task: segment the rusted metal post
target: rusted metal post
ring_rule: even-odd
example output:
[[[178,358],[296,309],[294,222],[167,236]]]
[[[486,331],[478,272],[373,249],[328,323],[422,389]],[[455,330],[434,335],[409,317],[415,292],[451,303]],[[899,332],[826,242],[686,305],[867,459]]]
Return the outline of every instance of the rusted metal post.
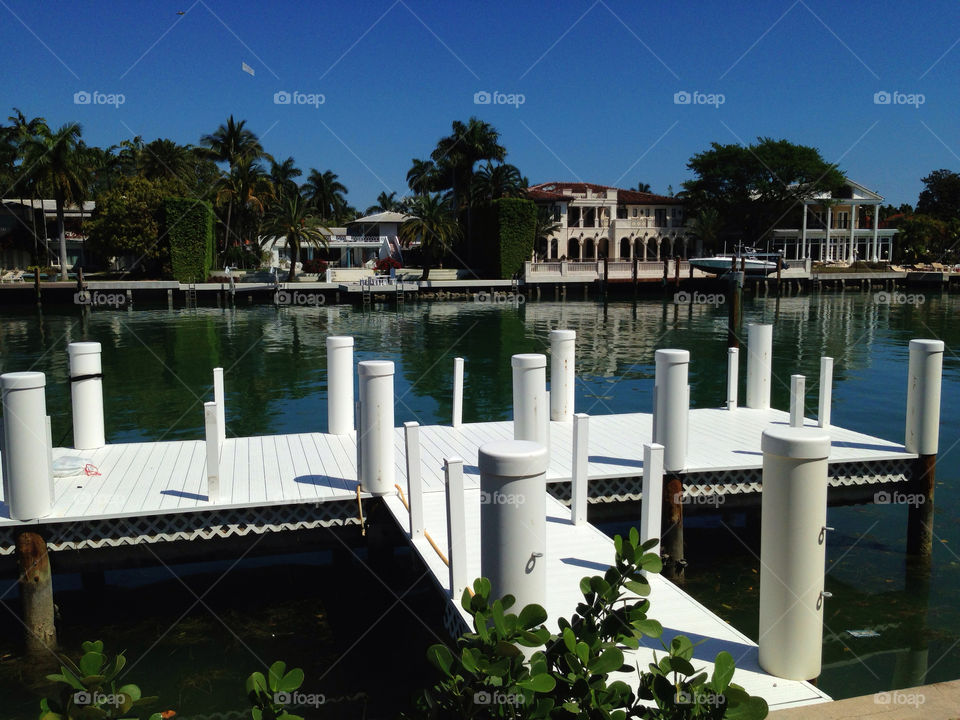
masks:
[[[55,624],[52,576],[46,544],[42,537],[37,533],[28,531],[18,534],[16,540],[16,554],[19,567],[19,583],[25,632],[25,648],[28,656],[41,655],[48,651],[56,651],[57,639]]]

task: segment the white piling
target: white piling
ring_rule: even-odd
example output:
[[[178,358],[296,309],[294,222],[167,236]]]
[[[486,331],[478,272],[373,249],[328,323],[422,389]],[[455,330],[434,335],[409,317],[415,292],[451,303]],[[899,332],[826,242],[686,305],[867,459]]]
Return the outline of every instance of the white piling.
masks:
[[[73,342],[68,345],[69,367],[72,407],[74,448],[82,450],[92,450],[102,448],[105,444],[102,377],[101,344],[97,342]]]
[[[347,336],[329,336],[326,340],[327,362],[327,397],[328,433],[335,435],[348,435],[354,432],[354,348],[354,338]]]
[[[826,535],[829,437],[823,430],[808,428],[778,427],[763,432],[761,446],[763,450],[759,643],[759,663],[770,675],[793,680],[808,680],[819,676],[821,667]]]
[[[460,427],[462,423],[463,393],[464,369],[464,359],[457,356],[454,360],[453,390],[452,405],[452,427]]]
[[[660,540],[662,524],[662,508],[664,447],[656,443],[644,443],[643,448],[643,468],[640,536],[641,544],[652,539]],[[660,553],[659,544],[654,552]]]
[[[551,347],[550,390],[550,419],[554,421],[570,421],[574,414],[575,392],[575,346],[576,332],[571,330],[552,330],[549,334]]]
[[[832,384],[833,376],[833,357],[821,357],[820,370],[818,414],[818,425],[822,428],[829,428],[831,423]]]
[[[739,349],[731,346],[728,350],[727,400],[726,403],[728,410],[733,410],[737,408],[738,402],[738,386],[739,380],[738,376],[739,368]]]
[[[421,472],[420,433],[419,423],[411,421],[404,423],[404,429],[407,481],[407,496],[410,520],[410,538],[424,538],[424,523],[423,492]]]
[[[217,425],[219,441],[222,445],[225,439],[225,409],[223,368],[218,368],[213,369],[213,374],[214,382],[213,386],[214,390],[214,401],[217,405]]]
[[[945,346],[943,341],[930,339],[914,339],[909,342],[909,355],[905,444],[905,451],[922,455],[936,455],[938,451],[940,408],[943,357]]]
[[[588,492],[588,425],[589,415],[582,413],[578,413],[573,416],[573,455],[571,489],[571,520],[576,525],[586,524],[587,520]]]
[[[804,422],[805,400],[805,375],[795,374],[791,376],[790,395],[790,425],[793,427],[803,427]]]
[[[546,393],[546,357],[541,354],[517,354],[512,357],[514,439],[537,442],[546,447],[548,443],[548,411]]]
[[[375,495],[384,495],[394,491],[395,463],[393,442],[394,426],[394,363],[390,361],[363,361],[358,364],[360,415],[358,431],[360,448],[360,466],[359,481],[363,491]]]
[[[12,519],[23,521],[46,517],[51,513],[53,501],[52,484],[52,468],[50,467],[45,396],[45,374],[38,372],[14,372],[0,375],[4,424],[4,465],[7,495],[5,499]]]
[[[772,361],[773,326],[768,324],[749,324],[748,329],[748,342],[746,407],[756,409],[768,409],[770,404]]]
[[[654,413],[653,417],[654,431],[654,442],[664,445],[664,467],[669,472],[676,472],[685,469],[688,438],[689,414],[689,394],[688,375],[690,355],[689,351],[676,349],[662,349],[655,352]]]
[[[447,527],[448,547],[449,575],[452,599],[458,603],[468,583],[467,567],[466,525],[463,470],[463,460],[459,458],[444,459],[444,469],[446,484]]]
[[[546,605],[546,488],[547,449],[538,443],[517,440],[491,442],[480,447],[478,463],[481,479],[481,575],[491,581],[493,598],[511,593],[516,599],[516,609],[533,603]]]
[[[204,407],[204,415],[206,458],[207,495],[209,503],[215,503],[219,502],[220,458],[221,443],[220,438],[220,429],[218,425],[219,410],[217,402],[205,402]]]

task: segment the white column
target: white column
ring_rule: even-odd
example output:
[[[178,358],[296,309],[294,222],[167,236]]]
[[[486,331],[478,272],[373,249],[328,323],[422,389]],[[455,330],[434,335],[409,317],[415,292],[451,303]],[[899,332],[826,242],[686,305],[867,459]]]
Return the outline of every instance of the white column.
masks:
[[[452,427],[460,427],[462,423],[464,360],[464,359],[457,356],[454,360],[453,390],[452,405]]]
[[[82,450],[100,449],[105,444],[102,380],[102,369],[101,346],[100,342],[73,342],[68,345],[69,367],[72,407],[74,448]]]
[[[449,573],[452,600],[458,603],[469,582],[467,571],[467,553],[463,463],[462,459],[457,457],[444,459],[444,470],[446,482],[446,503]]]
[[[821,357],[819,389],[818,416],[818,425],[822,428],[829,428],[831,419],[832,387],[833,365],[833,357]]]
[[[874,262],[879,261],[878,236],[878,229],[880,205],[876,204],[874,207],[873,220],[873,257],[870,259]],[[892,253],[891,256],[887,258],[892,260]]]
[[[688,374],[690,355],[689,351],[674,349],[656,350],[655,357],[654,411],[653,417],[654,433],[653,441],[664,446],[664,467],[669,473],[684,470],[686,463],[689,417],[689,395]]]
[[[360,465],[359,482],[363,491],[376,495],[384,495],[394,491],[395,463],[393,442],[394,428],[394,363],[390,361],[362,361],[358,365],[360,412],[358,434]]]
[[[0,375],[4,424],[4,455],[3,459],[5,498],[12,519],[24,521],[45,517],[50,514],[54,500],[45,398],[45,375],[40,372],[13,372]]]
[[[738,390],[739,350],[735,346],[728,349],[727,399],[726,404],[728,410],[733,410],[737,408],[738,402]]]
[[[214,368],[213,372],[214,382],[214,401],[217,405],[217,419],[218,439],[221,444],[225,439],[225,414],[224,385],[223,368]]]
[[[548,411],[546,393],[546,357],[541,354],[517,354],[512,357],[514,433],[514,440],[527,440],[537,442],[548,447],[547,426]]]
[[[756,409],[768,409],[770,405],[771,377],[772,369],[772,352],[773,326],[769,324],[748,324],[748,342],[746,407]]]
[[[588,492],[588,414],[578,413],[573,416],[573,448],[571,490],[571,520],[576,525],[585,524],[587,520]]]
[[[826,259],[831,260],[830,243],[830,232],[832,221],[832,206],[827,206],[827,212],[825,236],[826,252],[827,252]]]
[[[207,499],[211,504],[219,502],[220,456],[220,430],[218,426],[218,419],[219,411],[216,402],[205,402],[204,407],[204,418],[207,486]]]
[[[793,427],[803,427],[805,403],[805,376],[798,374],[791,375],[790,398],[790,425]]]
[[[424,537],[424,524],[423,491],[421,476],[421,457],[419,439],[419,425],[416,421],[404,422],[404,429],[407,483],[407,497],[409,509],[410,535],[412,539]]]
[[[516,609],[533,603],[546,605],[546,487],[547,449],[538,443],[517,440],[491,442],[480,447],[478,461],[481,489],[480,525],[481,529],[481,575],[491,580],[492,598],[511,593],[516,599]]]
[[[550,396],[551,401],[550,418],[555,421],[570,421],[574,412],[575,384],[575,346],[576,332],[571,330],[552,330],[549,335],[551,347]]]
[[[858,206],[855,204],[851,203],[849,217],[850,230],[849,235],[849,244],[848,261],[853,262],[855,258],[856,243],[855,238],[855,231]]]
[[[938,450],[943,355],[945,346],[943,341],[930,339],[914,339],[909,342],[909,355],[905,444],[905,451],[922,455],[936,455]]]
[[[801,243],[802,252],[801,257],[805,258],[807,255],[807,225],[808,217],[807,219],[808,209],[805,201],[802,205],[803,211],[802,220]]]
[[[643,469],[640,536],[641,544],[652,539],[660,540],[661,534],[663,468],[664,446],[654,443],[645,443],[643,447]],[[660,553],[659,546],[656,552]]]
[[[761,448],[763,452],[760,581],[759,662],[762,668],[774,676],[795,680],[808,680],[819,676],[821,668],[828,472],[827,460],[830,450],[830,437],[819,429],[786,427],[766,430],[762,434]]]
[[[354,381],[353,374],[354,338],[347,336],[330,336],[326,338],[327,361],[327,395],[328,433],[335,435],[346,435],[354,432]]]

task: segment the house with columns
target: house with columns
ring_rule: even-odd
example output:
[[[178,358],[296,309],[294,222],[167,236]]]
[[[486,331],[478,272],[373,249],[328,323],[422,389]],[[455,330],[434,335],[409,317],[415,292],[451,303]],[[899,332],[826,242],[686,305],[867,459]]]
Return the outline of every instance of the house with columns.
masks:
[[[541,247],[535,248],[535,259],[554,260],[565,258],[569,260],[658,260],[677,256],[687,258],[689,235],[686,229],[682,199],[589,183],[571,182],[549,182],[528,187],[527,197],[535,202],[539,208],[546,208],[550,216],[559,227]]]
[[[783,251],[785,259],[799,261],[808,258],[820,262],[840,262],[851,263],[855,261],[891,262],[896,229],[879,227],[879,209],[884,200],[882,196],[847,178],[842,189],[832,194],[822,193],[804,200],[799,228],[775,229],[772,234],[772,249]]]

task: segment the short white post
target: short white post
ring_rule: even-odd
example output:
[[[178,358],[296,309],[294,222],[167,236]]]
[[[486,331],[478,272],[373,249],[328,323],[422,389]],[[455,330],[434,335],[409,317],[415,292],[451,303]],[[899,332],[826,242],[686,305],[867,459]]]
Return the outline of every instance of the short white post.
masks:
[[[640,536],[641,544],[653,539],[659,542],[661,537],[662,514],[663,474],[664,447],[656,443],[644,443],[643,448],[643,468]],[[655,552],[660,553],[659,543]]]
[[[464,359],[457,356],[454,360],[453,390],[452,405],[452,427],[460,427],[462,423],[463,392],[464,370]]]
[[[358,364],[360,415],[358,431],[360,448],[360,463],[359,482],[363,491],[375,495],[385,495],[394,491],[395,464],[393,436],[394,432],[394,363],[390,361],[363,361]]]
[[[763,452],[761,534],[759,645],[759,663],[770,675],[793,680],[808,680],[819,676],[821,667],[826,537],[829,437],[824,431],[812,428],[777,427],[763,432],[761,446]]]
[[[0,375],[4,424],[4,466],[7,495],[6,499],[11,518],[22,521],[31,520],[48,516],[52,510],[53,498],[49,457],[45,392],[45,375],[40,372],[13,372]]]
[[[219,442],[223,443],[225,439],[225,414],[224,383],[223,368],[217,368],[213,369],[213,374],[214,382],[213,386],[214,392],[214,401],[217,405],[217,423]]]
[[[573,414],[573,456],[571,490],[571,520],[576,525],[586,524],[587,520],[588,492],[588,444],[589,440],[588,425],[589,416],[584,413]]]
[[[216,402],[205,402],[204,407],[204,419],[205,433],[207,490],[208,502],[215,503],[219,501],[220,449],[220,430],[218,426],[219,409]]]
[[[746,407],[756,409],[768,409],[770,404],[772,361],[773,326],[768,324],[748,324],[747,386],[746,391]]]
[[[408,499],[410,522],[410,535],[412,539],[424,537],[424,524],[423,491],[421,474],[420,427],[416,421],[404,422],[404,429]]]
[[[68,345],[69,371],[71,388],[74,448],[82,450],[99,449],[105,445],[102,378],[101,344],[97,342],[73,342]]]
[[[546,357],[541,354],[517,354],[512,357],[514,439],[538,442],[545,447],[548,445],[548,411],[546,396]]]
[[[943,356],[945,348],[944,341],[928,339],[912,339],[909,344],[909,354],[905,446],[907,452],[923,455],[937,455],[938,449]]]
[[[790,425],[793,427],[803,427],[804,422],[805,400],[805,375],[795,374],[791,376],[790,397]]]
[[[444,470],[446,481],[446,498],[449,576],[452,599],[458,603],[468,583],[467,568],[466,525],[463,468],[463,460],[457,457],[444,459]]]
[[[832,384],[833,376],[833,357],[821,357],[820,370],[818,414],[818,426],[822,428],[829,428],[831,423]]]
[[[553,330],[549,333],[551,348],[550,388],[550,419],[554,421],[570,421],[574,413],[575,393],[575,346],[576,332],[571,330]]]
[[[685,469],[688,438],[689,410],[689,394],[688,375],[690,355],[689,351],[676,349],[662,349],[655,352],[654,433],[653,441],[664,446],[664,467],[669,472],[677,472]]]
[[[327,362],[327,397],[328,433],[335,435],[347,435],[354,432],[354,377],[353,372],[354,338],[347,336],[329,336],[326,340]]]
[[[544,606],[546,602],[546,487],[547,449],[538,443],[517,440],[491,442],[480,447],[478,461],[481,489],[481,575],[491,580],[492,598],[510,594],[516,598],[516,609],[535,603]]]
[[[726,404],[728,410],[733,410],[737,408],[738,402],[739,380],[738,376],[739,368],[739,349],[731,346],[728,350],[727,399]]]

